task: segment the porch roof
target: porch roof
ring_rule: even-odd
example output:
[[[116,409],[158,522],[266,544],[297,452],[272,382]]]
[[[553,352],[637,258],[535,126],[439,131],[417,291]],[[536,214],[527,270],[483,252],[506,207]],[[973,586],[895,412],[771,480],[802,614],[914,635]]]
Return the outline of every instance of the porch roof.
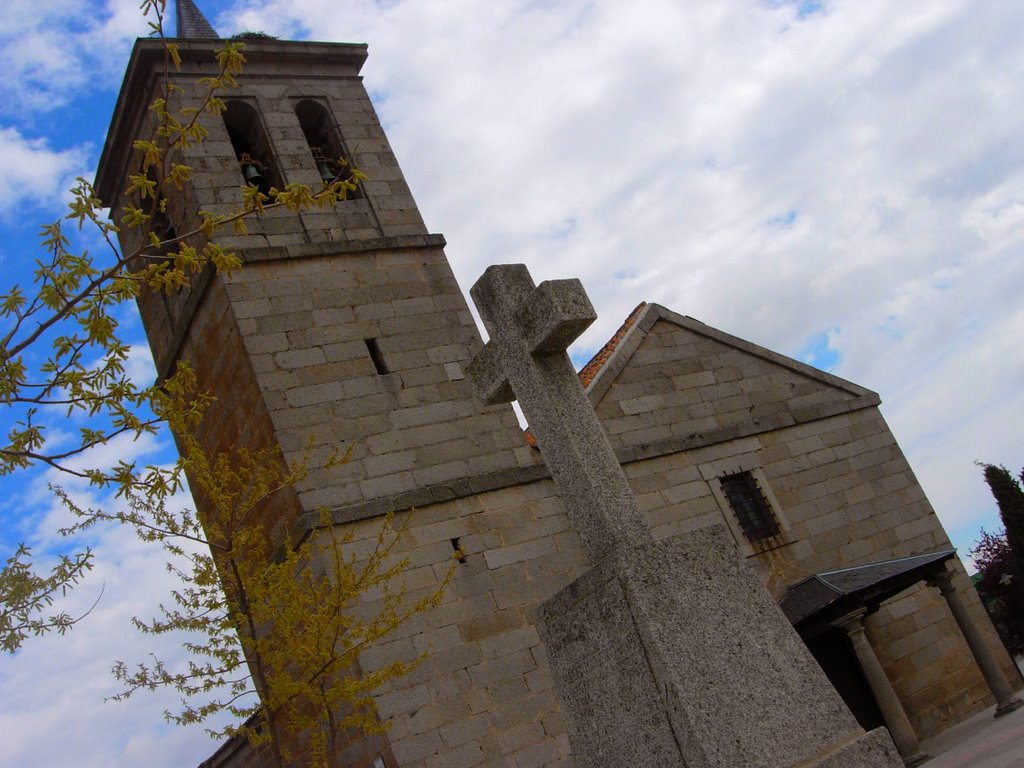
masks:
[[[950,549],[920,555],[867,564],[815,574],[789,588],[780,601],[780,607],[790,621],[802,634],[827,625],[841,616],[860,607],[866,607],[869,613],[874,612],[881,603],[918,582],[932,577],[945,570],[945,563],[955,556],[955,550]]]

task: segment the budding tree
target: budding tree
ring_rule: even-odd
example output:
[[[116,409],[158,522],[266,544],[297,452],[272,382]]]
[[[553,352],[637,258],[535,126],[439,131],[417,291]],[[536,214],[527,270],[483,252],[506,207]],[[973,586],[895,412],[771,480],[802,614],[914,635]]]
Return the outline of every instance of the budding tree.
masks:
[[[393,555],[398,532],[386,521],[369,552],[355,552],[322,521],[325,533],[298,541],[271,539],[260,521],[260,510],[304,474],[304,466],[287,467],[278,452],[234,450],[211,455],[194,435],[214,394],[196,391],[195,376],[184,363],[157,385],[139,384],[125,374],[130,348],[120,333],[117,312],[144,292],[172,292],[188,286],[201,269],[228,272],[239,267],[239,258],[217,245],[216,234],[226,227],[244,232],[246,219],[278,205],[293,211],[329,206],[345,199],[365,177],[352,168],[315,190],[296,184],[264,193],[252,185],[241,187],[238,210],[226,215],[202,214],[194,230],[175,234],[160,226],[168,195],[188,185],[192,170],[177,160],[207,136],[203,121],[224,111],[223,93],[234,87],[244,61],[242,42],[226,42],[216,54],[217,73],[200,81],[205,95],[197,106],[175,108],[178,89],[169,75],[181,65],[175,42],[164,40],[164,74],[151,109],[153,134],[135,141],[139,169],[130,176],[119,221],[110,221],[89,182],[79,179],[67,218],[44,228],[42,256],[32,286],[15,285],[0,296],[0,399],[12,426],[0,451],[0,475],[43,465],[111,491],[121,506],[115,510],[82,508],[60,487],[54,490],[78,520],[64,533],[75,533],[102,523],[124,524],[161,549],[180,584],[152,619],[136,619],[137,629],[154,636],[183,630],[195,638],[184,645],[192,656],[185,669],[173,668],[158,659],[142,664],[117,663],[113,669],[124,699],[142,690],[168,686],[182,694],[182,708],[167,717],[180,724],[200,723],[225,710],[247,722],[218,730],[219,735],[242,732],[255,740],[270,739],[279,764],[326,765],[341,728],[378,728],[369,692],[416,662],[395,663],[368,675],[354,674],[358,654],[413,614],[439,602],[446,578],[433,588],[409,597],[393,582],[405,564]],[[93,561],[91,551],[66,556],[47,574],[33,572],[28,547],[21,546],[0,571],[0,648],[13,653],[30,632],[66,631],[79,617],[45,614],[56,595],[77,583]],[[80,460],[111,440],[154,433],[162,424],[171,427],[182,455],[172,467],[139,467],[129,461],[96,467]],[[91,228],[104,247],[94,254],[72,248],[66,230],[67,224]],[[205,503],[202,517],[169,503],[186,477]],[[74,441],[52,441],[48,424],[71,417],[82,422]],[[153,33],[162,38],[166,0],[144,0]],[[368,611],[362,596],[376,594]],[[118,242],[137,242],[138,246],[123,250]]]
[[[329,206],[346,197],[364,177],[356,170],[314,192],[301,184],[263,194],[252,185],[241,189],[238,211],[220,216],[203,215],[196,230],[166,236],[156,224],[167,210],[163,190],[180,190],[191,178],[191,168],[175,161],[185,149],[206,139],[203,116],[220,114],[225,107],[220,95],[234,87],[244,61],[242,42],[227,42],[217,53],[218,73],[201,81],[206,93],[199,106],[176,110],[171,107],[177,92],[168,75],[181,64],[176,44],[165,39],[164,77],[150,111],[155,117],[152,135],[135,142],[141,169],[130,176],[121,221],[110,221],[90,182],[78,178],[66,218],[43,227],[31,285],[16,284],[0,293],[0,415],[7,427],[6,441],[0,442],[0,477],[37,467],[48,467],[124,496],[134,490],[161,492],[181,487],[180,468],[140,468],[130,461],[120,461],[109,467],[89,464],[93,450],[123,436],[132,439],[157,432],[161,419],[154,413],[154,399],[160,396],[160,387],[131,380],[125,369],[132,349],[121,333],[118,313],[144,291],[175,292],[208,266],[227,272],[240,264],[236,256],[217,245],[212,235],[228,226],[243,231],[246,219],[276,205],[297,211],[310,206]],[[93,565],[91,550],[63,555],[48,572],[34,569],[30,547],[19,543],[0,569],[0,649],[14,653],[28,635],[69,629],[80,617],[47,613],[55,597],[73,587]],[[166,0],[145,0],[141,6],[153,33],[162,39]],[[103,246],[95,251],[74,248],[68,228],[87,229]],[[132,229],[138,246],[127,252],[120,247],[117,234]],[[69,438],[65,425],[80,425]],[[188,244],[199,239],[205,243],[201,250]]]
[[[201,723],[226,710],[241,723],[209,731],[216,736],[243,734],[255,743],[269,742],[279,765],[330,766],[339,734],[346,729],[381,730],[370,693],[384,683],[409,671],[420,659],[393,662],[368,674],[354,673],[359,653],[385,636],[410,617],[438,603],[452,572],[451,566],[435,587],[407,596],[398,577],[408,564],[394,552],[401,533],[388,517],[367,548],[352,547],[351,537],[334,535],[327,514],[320,519],[320,535],[287,542],[273,551],[261,521],[261,509],[304,475],[303,465],[286,471],[276,451],[207,453],[193,434],[203,410],[195,408],[188,381],[177,380],[164,389],[156,410],[179,436],[180,458],[193,490],[204,499],[204,520],[168,505],[169,494],[131,488],[126,495],[127,508],[113,513],[79,508],[65,493],[64,502],[79,517],[78,529],[111,520],[133,527],[142,539],[161,545],[181,582],[155,619],[135,619],[136,628],[149,635],[187,632],[190,659],[184,668],[174,668],[158,658],[134,665],[118,661],[113,672],[123,687],[119,700],[153,688],[171,688],[181,695],[181,709],[166,716],[180,725]]]

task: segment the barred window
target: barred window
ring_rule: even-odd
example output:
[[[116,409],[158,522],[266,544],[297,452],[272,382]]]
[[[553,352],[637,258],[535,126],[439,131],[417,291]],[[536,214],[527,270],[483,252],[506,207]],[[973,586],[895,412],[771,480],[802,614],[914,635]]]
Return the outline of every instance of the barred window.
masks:
[[[748,541],[756,542],[775,537],[780,534],[780,526],[756,480],[750,472],[740,472],[719,478],[720,485]]]

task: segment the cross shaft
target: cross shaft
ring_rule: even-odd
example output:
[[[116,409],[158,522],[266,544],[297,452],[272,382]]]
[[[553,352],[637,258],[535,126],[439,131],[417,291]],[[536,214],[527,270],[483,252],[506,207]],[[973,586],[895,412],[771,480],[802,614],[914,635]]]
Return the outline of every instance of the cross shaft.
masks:
[[[579,280],[545,281],[537,288],[525,265],[496,265],[488,268],[470,292],[491,338],[469,366],[469,373],[486,404],[518,400],[552,475],[558,485],[566,509],[592,559],[596,561],[618,549],[636,546],[651,539],[625,475],[565,350],[597,317]]]

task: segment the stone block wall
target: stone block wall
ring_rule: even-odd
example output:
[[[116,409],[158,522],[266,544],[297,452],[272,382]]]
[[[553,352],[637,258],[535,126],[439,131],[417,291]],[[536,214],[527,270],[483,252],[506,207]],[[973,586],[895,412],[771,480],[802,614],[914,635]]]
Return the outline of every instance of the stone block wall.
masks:
[[[226,101],[239,100],[252,107],[260,117],[260,129],[267,140],[278,187],[293,183],[306,184],[315,192],[322,183],[294,107],[305,98],[319,103],[331,113],[333,128],[353,165],[369,177],[360,187],[364,197],[296,215],[286,210],[269,211],[257,221],[249,221],[246,234],[226,237],[221,244],[247,253],[268,248],[294,256],[305,247],[325,243],[364,241],[376,238],[427,234],[425,226],[358,72],[366,53],[362,46],[248,41],[244,52],[247,60],[238,88],[221,95]],[[243,181],[235,153],[223,120],[204,114],[202,122],[210,134],[202,144],[183,153],[194,170],[193,185],[199,208],[217,215],[228,214],[237,208]],[[203,96],[192,72],[185,72],[175,81],[187,91],[182,106],[198,106]]]
[[[642,342],[596,407],[614,447],[634,446],[674,438],[692,439],[700,443],[716,442],[723,431],[739,428],[754,432],[823,415],[828,410],[863,395],[868,391],[842,381],[843,386],[829,386],[800,372],[799,367],[787,366],[753,355],[745,350],[723,344],[720,340],[663,320],[646,329]]]
[[[453,539],[465,550],[467,563],[455,566],[454,579],[442,605],[404,625],[388,642],[364,654],[362,663],[371,668],[428,651],[425,662],[410,677],[396,681],[377,697],[381,713],[391,724],[389,738],[399,765],[411,768],[442,766],[572,766],[559,705],[551,691],[550,673],[534,625],[534,608],[590,566],[549,479],[410,510],[400,554],[411,559],[405,582],[413,592],[434,588],[450,567]],[[779,549],[752,556],[749,561],[770,582],[774,574],[790,585],[806,574],[948,547],[948,542],[876,408],[868,408],[778,431],[630,463],[626,471],[657,539],[725,520],[728,515],[710,488],[712,478],[735,467],[759,466],[788,522],[789,538]],[[922,585],[898,597],[868,620],[868,631],[919,735],[930,736],[988,703],[988,692],[938,592]],[[354,551],[372,546],[380,520],[368,519],[344,528],[355,533]],[[959,584],[983,624],[980,608],[962,580]],[[869,550],[849,545],[866,540]]]
[[[462,371],[482,343],[441,248],[372,250],[321,258],[251,264],[229,277],[226,291],[279,442],[289,462],[308,454],[311,473],[297,488],[305,510],[335,509],[534,463],[510,408],[483,408]],[[334,450],[348,454],[347,462],[329,468],[323,459]],[[366,343],[375,343],[387,372],[379,373]]]
[[[217,93],[225,102],[240,101],[255,110],[259,130],[266,142],[276,187],[298,182],[319,190],[321,180],[294,107],[304,98],[319,103],[331,114],[332,128],[353,164],[369,177],[360,189],[365,197],[297,215],[286,211],[270,211],[249,226],[247,234],[226,240],[229,246],[244,251],[271,248],[283,254],[294,247],[325,242],[364,241],[372,238],[427,234],[424,224],[358,73],[367,53],[363,45],[262,41],[246,41],[244,73],[238,77],[238,87]],[[139,172],[141,155],[130,147],[135,138],[152,136],[152,119],[146,109],[159,94],[160,80],[150,73],[163,70],[163,49],[158,41],[139,41],[132,58],[97,180],[98,192],[116,214],[127,201],[120,197],[130,174]],[[222,118],[204,112],[198,120],[208,134],[202,142],[185,148],[173,159],[192,168],[190,183],[166,196],[174,202],[174,224],[180,235],[200,209],[219,216],[237,211],[244,182],[236,155]],[[179,41],[183,67],[168,78],[182,92],[170,101],[172,108],[202,108],[208,94],[198,79],[217,75],[213,44],[199,41]]]
[[[359,731],[350,730],[340,735],[338,740],[337,765],[347,768],[375,768],[379,765],[378,760],[382,760],[387,767],[395,765],[395,759],[388,745],[386,736],[379,734],[367,735]],[[278,762],[271,743],[263,743],[255,746],[247,739],[236,736],[229,739],[209,758],[201,763],[197,768],[278,768]]]
[[[184,340],[179,358],[192,367],[196,374],[198,392],[213,395],[216,399],[207,408],[196,435],[210,458],[221,454],[233,455],[238,449],[244,448],[250,451],[273,450],[276,441],[274,425],[259,388],[242,335],[234,319],[226,294],[224,280],[215,279],[192,319],[191,332]],[[284,488],[269,499],[259,513],[267,534],[268,547],[282,541],[300,514],[299,497],[293,488]],[[207,502],[197,485],[193,484],[192,491],[201,514],[206,514]]]
[[[952,548],[950,542],[869,391],[685,319],[656,318],[642,327],[622,371],[598,395],[597,410],[618,450],[654,535],[660,538],[715,522],[726,522],[774,595],[811,574]],[[893,599],[867,621],[868,632],[914,726],[922,737],[932,735],[990,702],[989,692],[938,590],[920,587]],[[782,535],[762,552],[746,541],[732,511],[716,487],[717,477],[744,471],[754,472],[782,527]],[[999,651],[1009,680],[1020,680],[958,562],[957,586],[970,604],[976,620]]]
[[[890,600],[865,622],[867,634],[918,732],[926,736],[936,734],[958,722],[967,714],[992,704],[993,700],[938,590],[919,583],[915,588]],[[1001,669],[1010,685],[1017,690],[1021,687],[1021,677],[1002,645],[969,579],[957,561],[953,561],[957,573],[953,582],[969,605],[975,621],[991,646],[997,650]]]
[[[280,208],[246,219],[246,232],[219,231],[214,241],[241,257],[244,265],[229,275],[203,270],[190,285],[166,294],[147,293],[138,302],[160,375],[169,375],[178,361],[206,354],[204,381],[237,413],[252,413],[255,420],[269,418],[273,436],[291,466],[308,459],[309,475],[298,489],[302,510],[337,509],[407,493],[431,499],[451,497],[451,484],[538,463],[524,445],[510,408],[482,409],[462,371],[482,342],[443,252],[443,237],[428,235],[358,73],[365,56],[365,45],[248,41],[245,50],[247,63],[238,88],[221,95],[248,105],[255,131],[261,132],[279,185],[298,181],[317,189],[321,181],[295,109],[300,100],[312,100],[324,107],[353,162],[370,177],[361,187],[362,197],[297,214]],[[241,203],[242,174],[223,118],[204,113],[199,120],[208,132],[205,142],[181,149],[179,160],[192,166],[192,179],[179,190],[165,190],[172,226],[181,235],[199,226],[198,211],[227,216]],[[134,116],[123,92],[110,137],[145,135],[146,106],[156,94],[145,67],[158,67],[162,49],[142,41],[133,56],[125,88],[134,98]],[[182,43],[183,70],[171,79],[185,90],[177,106],[200,107],[205,94],[195,78],[215,74],[209,43]],[[98,183],[115,211],[127,203],[117,193],[138,161],[116,141],[109,141]],[[210,445],[247,445],[244,427],[211,438]],[[242,345],[222,347],[228,332],[240,336]],[[202,320],[206,312],[217,312],[222,328]],[[206,237],[196,233],[188,242],[201,251]],[[349,460],[329,467],[327,458],[336,453]],[[125,233],[125,248],[133,247],[131,233]],[[112,166],[118,156],[125,167]]]
[[[216,232],[216,243],[247,262],[314,257],[377,248],[444,245],[439,235],[430,238],[358,73],[366,54],[364,45],[247,41],[245,51],[247,62],[237,88],[218,94],[228,102],[237,101],[251,107],[267,144],[276,187],[299,182],[316,191],[323,185],[294,107],[302,100],[314,100],[329,112],[333,129],[354,165],[370,178],[360,186],[361,197],[296,214],[280,207],[246,219],[244,232],[229,225]],[[199,231],[200,211],[220,217],[240,211],[244,180],[223,118],[203,112],[198,120],[208,134],[204,140],[175,152],[171,160],[191,167],[191,179],[181,187],[161,190],[168,202],[167,214],[177,236],[193,233],[185,241],[201,252],[208,239]],[[158,41],[139,41],[132,59],[98,173],[96,188],[118,222],[126,205],[148,205],[148,201],[126,199],[122,193],[129,183],[129,175],[141,171],[141,154],[131,148],[135,138],[152,138],[154,125],[148,106],[159,94],[159,80],[151,72],[163,70],[163,50]],[[145,301],[142,312],[160,374],[167,374],[173,366],[184,332],[208,282],[209,274],[197,275],[190,286]],[[183,69],[169,78],[183,93],[171,99],[173,108],[201,108],[207,95],[197,79],[217,74],[212,45],[204,41],[180,41]],[[123,251],[131,253],[140,243],[132,231],[121,232]]]
[[[424,662],[408,676],[394,681],[376,697],[379,712],[390,724],[388,737],[398,765],[409,768],[569,768],[572,764],[566,731],[545,654],[534,624],[534,608],[589,567],[587,556],[563,509],[552,480],[544,480],[416,509],[399,515],[398,523],[409,523],[395,555],[410,559],[404,580],[412,595],[434,590],[451,567],[455,573],[441,605],[404,623],[386,642],[362,654],[361,665],[372,670],[395,660],[409,660],[426,651]],[[347,527],[344,533],[355,534],[349,549],[363,554],[375,546],[380,519],[368,519]],[[452,563],[453,539],[464,550],[465,563]],[[369,599],[361,609],[373,612],[380,604]]]
[[[656,538],[716,522],[728,521],[732,513],[711,491],[714,478],[737,471],[760,470],[787,531],[780,547],[750,556],[750,560],[776,594],[810,574],[952,548],[950,542],[877,408],[869,408],[784,429],[630,464],[625,468]],[[867,620],[868,634],[915,728],[923,739],[991,703],[991,696],[938,590],[921,585],[892,599]],[[955,561],[957,587],[970,604],[975,619],[999,652],[1008,680],[1019,680],[961,566]]]
[[[309,476],[294,490],[279,495],[263,514],[273,541],[305,514],[326,506],[342,526],[316,536],[352,534],[352,552],[374,545],[382,513],[394,509],[410,523],[398,553],[410,558],[405,580],[412,592],[431,590],[449,570],[454,545],[466,552],[441,606],[415,617],[361,660],[369,668],[429,651],[420,668],[378,695],[379,712],[392,723],[388,739],[402,768],[569,768],[572,764],[566,732],[534,621],[535,608],[590,565],[538,456],[525,446],[510,407],[482,408],[462,373],[482,342],[442,251],[443,237],[428,235],[358,74],[365,46],[256,41],[247,44],[245,75],[233,97],[255,109],[280,184],[299,182],[315,187],[321,182],[295,112],[297,101],[311,98],[328,109],[347,152],[368,178],[361,198],[306,212],[268,211],[239,232],[222,232],[217,242],[239,254],[245,265],[230,275],[196,274],[190,287],[141,301],[143,318],[162,376],[184,359],[196,366],[202,389],[217,393],[219,404],[202,427],[202,439],[211,451],[280,445],[289,463],[309,457]],[[868,391],[661,309],[647,314],[622,340],[629,360],[613,361],[592,397],[657,539],[723,520],[737,531],[715,479],[736,471],[755,471],[783,525],[779,545],[755,554],[738,534],[736,542],[775,593],[810,573],[948,548],[948,540]],[[868,620],[868,632],[921,737],[985,704],[987,695],[939,595],[922,587],[899,596]],[[172,223],[178,235],[196,228],[199,210],[223,215],[238,209],[242,179],[224,121],[206,115],[207,140],[176,157],[194,169],[190,183],[168,195]],[[124,207],[119,192],[139,165],[130,148],[146,121],[161,50],[157,41],[142,42],[135,48],[96,184],[113,211]],[[183,42],[182,106],[199,106],[195,77],[215,74],[210,43]],[[961,573],[958,584],[986,632],[992,629]],[[329,467],[325,459],[337,450],[348,461]],[[189,244],[202,249],[204,236],[194,235]]]

